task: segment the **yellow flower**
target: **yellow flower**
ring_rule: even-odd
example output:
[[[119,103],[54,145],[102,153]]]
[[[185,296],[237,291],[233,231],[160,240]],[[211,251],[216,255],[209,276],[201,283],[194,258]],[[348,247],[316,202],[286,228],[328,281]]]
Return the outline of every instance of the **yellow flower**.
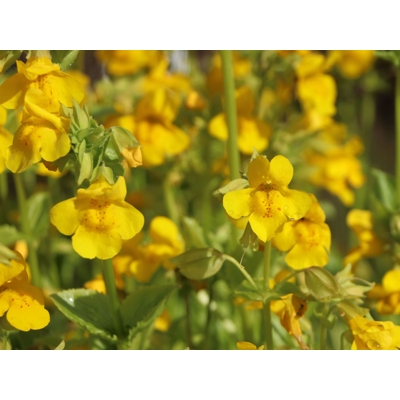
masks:
[[[95,290],[95,291],[106,294],[106,287],[104,279],[102,275],[101,274],[97,274],[93,279],[89,281],[84,283],[84,288],[87,289]]]
[[[348,213],[346,221],[347,224],[355,234],[359,242],[359,244],[351,250],[344,260],[344,265],[351,264],[353,267],[362,257],[374,257],[380,254],[384,251],[384,243],[376,234],[373,230],[373,216],[370,211],[366,210],[353,209]]]
[[[169,73],[168,70],[169,62],[166,58],[162,58],[158,64],[153,68],[149,72],[146,76],[144,80],[144,92],[150,92],[162,88],[167,88],[172,90],[178,92],[188,93],[191,89],[190,81],[187,76],[177,73]]]
[[[238,132],[238,144],[239,150],[244,154],[251,155],[256,147],[257,152],[261,152],[267,148],[272,131],[269,125],[262,121],[252,116],[255,106],[255,101],[254,96],[250,88],[246,86],[243,86],[236,91]],[[208,127],[210,135],[220,140],[224,141],[228,141],[228,130],[226,116],[224,113],[220,113],[211,120]]]
[[[58,112],[60,103],[68,107],[72,107],[74,98],[79,104],[84,96],[84,91],[81,85],[74,79],[67,74],[61,71],[58,64],[53,64],[50,59],[44,57],[40,58],[30,58],[25,65],[22,61],[16,61],[18,73],[12,76],[3,83],[0,87],[0,102],[6,109],[14,109],[23,105],[26,93],[29,89],[33,88],[40,89],[49,101],[50,107],[50,112]]]
[[[168,331],[169,328],[171,324],[171,316],[167,309],[165,308],[162,312],[161,314],[156,320],[154,324],[154,328],[159,331],[164,332]]]
[[[311,194],[312,202],[310,208],[304,217],[297,221],[290,221],[284,224],[282,231],[273,238],[273,245],[281,251],[288,251],[284,261],[293,269],[302,269],[314,266],[324,267],[329,262],[328,252],[330,251],[331,239],[331,233],[329,227],[325,222],[325,215],[315,196]]]
[[[101,50],[96,52],[96,54],[99,60],[106,63],[107,69],[108,72],[113,75],[127,75],[134,74],[144,68],[149,67],[153,67],[162,58],[162,52],[155,50]]]
[[[207,107],[207,103],[203,96],[198,92],[194,90],[191,90],[188,94],[186,98],[185,105],[188,109],[197,111],[205,109]]]
[[[173,269],[174,265],[170,263],[170,259],[182,253],[184,249],[184,243],[179,233],[177,226],[168,218],[159,216],[154,218],[150,224],[149,231],[151,242],[147,244],[141,245],[142,236],[138,235],[124,244],[122,252],[113,259],[113,266],[120,271],[124,271],[128,275],[132,275],[140,282],[148,282],[158,268],[162,265],[168,269]]]
[[[44,307],[44,298],[42,292],[34,286],[30,285],[26,269],[27,265],[20,254],[16,253],[18,256],[18,260],[11,260],[9,265],[0,264],[0,318],[6,314],[6,319],[11,326],[22,331],[36,330],[41,329],[48,325],[50,321],[50,316],[48,312]]]
[[[382,279],[382,285],[377,285],[372,289],[375,289],[373,294],[375,298],[379,298],[376,308],[380,314],[391,314],[396,315],[400,314],[400,270],[397,269],[386,272]],[[369,297],[373,297],[368,293]]]
[[[172,123],[176,117],[180,106],[180,100],[174,93],[164,89],[159,89],[149,93],[139,101],[136,108],[135,117],[136,126],[133,133],[142,146],[143,162],[143,166],[150,167],[160,165],[164,163],[167,157],[176,155],[181,153],[187,149],[190,143],[189,136],[182,130]]]
[[[78,189],[77,196],[57,204],[50,210],[50,219],[60,232],[66,235],[73,235],[72,244],[75,251],[84,258],[91,258],[108,259],[113,257],[120,251],[123,241],[131,238],[143,228],[144,218],[142,214],[132,206],[124,201],[126,194],[126,185],[123,177],[119,177],[115,185],[111,185],[102,177],[90,185],[88,189]]]
[[[336,84],[333,77],[324,73],[330,66],[330,64],[322,54],[312,53],[305,56],[296,67],[296,74],[298,78],[297,87],[297,91],[299,99],[305,111],[309,111],[312,110],[323,116],[333,116],[336,112],[335,104],[337,93]]]
[[[400,327],[395,325],[391,321],[385,322],[369,320],[361,316],[357,316],[349,321],[349,325],[354,337],[354,341],[351,350],[398,350],[400,347]]]
[[[314,167],[309,177],[309,181],[317,186],[323,187],[338,197],[345,205],[349,206],[354,203],[354,192],[347,186],[350,185],[355,188],[359,188],[365,183],[365,177],[362,171],[362,167],[361,162],[355,157],[363,151],[363,146],[359,137],[351,137],[343,146],[339,145],[331,145],[323,152],[311,150],[305,152],[305,161],[310,165]]]
[[[373,50],[334,50],[330,52],[330,55],[328,56],[333,58],[338,66],[340,71],[343,76],[347,78],[354,79],[359,77],[370,69],[374,61],[375,57]]]
[[[221,93],[223,89],[222,61],[219,53],[216,53],[213,57],[211,62],[212,66],[208,75],[207,76],[207,88],[212,95],[215,95]],[[232,52],[233,64],[233,70],[235,78],[238,79],[243,78],[251,72],[252,65],[250,61],[240,55],[240,53],[236,51]]]
[[[292,181],[293,173],[293,168],[289,160],[282,156],[276,156],[269,162],[267,158],[263,156],[258,156],[250,162],[248,170],[249,188],[230,192],[225,195],[223,199],[223,205],[228,215],[235,219],[245,217],[249,217],[249,222],[253,231],[261,241],[265,242],[270,240],[275,236],[276,232],[288,219],[293,220],[297,220],[303,217],[308,210],[311,204],[311,198],[307,193],[295,190],[290,190],[287,185]]]
[[[238,350],[264,350],[264,345],[262,345],[257,348],[254,344],[250,342],[240,341],[241,342],[237,342],[237,346]]]
[[[44,163],[38,163],[37,165],[36,174],[42,176],[46,176],[57,179],[67,174],[68,173],[68,169],[66,169],[62,172],[58,171],[57,169],[53,170],[49,169]]]
[[[6,109],[4,109],[1,105],[0,108],[0,174],[4,171],[5,167],[6,153],[6,149],[10,146],[11,146],[13,139],[13,135],[5,129],[2,125],[4,125],[6,121]]]

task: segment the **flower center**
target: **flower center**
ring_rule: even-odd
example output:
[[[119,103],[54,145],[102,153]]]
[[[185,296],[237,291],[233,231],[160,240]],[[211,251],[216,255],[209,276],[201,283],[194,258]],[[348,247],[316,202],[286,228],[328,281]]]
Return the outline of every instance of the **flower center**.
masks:
[[[107,231],[113,229],[115,226],[115,218],[114,205],[107,201],[91,199],[90,202],[90,208],[84,211],[83,212],[83,216],[82,223],[88,230],[101,231]]]

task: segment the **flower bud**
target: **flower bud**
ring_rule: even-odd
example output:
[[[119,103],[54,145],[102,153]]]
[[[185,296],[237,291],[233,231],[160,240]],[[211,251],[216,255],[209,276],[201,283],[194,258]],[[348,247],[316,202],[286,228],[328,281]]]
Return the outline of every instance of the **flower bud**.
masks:
[[[305,283],[311,295],[317,300],[321,302],[328,302],[335,298],[340,297],[340,287],[335,279],[333,275],[326,270],[318,267],[312,267],[304,270],[305,278]]]

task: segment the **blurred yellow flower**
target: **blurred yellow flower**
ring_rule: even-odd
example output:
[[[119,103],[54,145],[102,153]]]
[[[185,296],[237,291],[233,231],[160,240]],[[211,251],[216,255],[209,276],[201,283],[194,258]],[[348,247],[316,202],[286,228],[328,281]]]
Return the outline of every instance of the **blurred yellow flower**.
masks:
[[[6,109],[1,106],[0,107],[0,174],[4,171],[5,167],[6,153],[6,149],[10,146],[11,146],[13,139],[13,135],[9,132],[3,127],[6,121]]]
[[[121,253],[113,259],[113,266],[120,271],[125,271],[126,275],[134,276],[139,282],[148,282],[156,271],[161,265],[168,269],[173,269],[174,265],[168,260],[182,253],[184,249],[184,243],[179,232],[178,228],[173,221],[166,217],[158,216],[151,221],[149,229],[149,235],[152,242],[145,244],[140,244],[142,236],[138,235],[124,244]]]
[[[194,90],[191,90],[188,94],[186,98],[185,105],[185,107],[191,110],[197,110],[197,111],[205,109],[207,105],[207,103],[203,96],[198,92]]]
[[[213,56],[211,63],[212,65],[206,81],[207,88],[212,95],[220,94],[223,90],[222,60],[219,52]],[[235,78],[238,79],[242,78],[249,74],[251,71],[252,66],[251,61],[241,56],[239,52],[236,51],[232,52],[233,62],[233,70]]]
[[[315,53],[312,53],[302,58],[298,65],[296,67],[296,74],[298,78],[297,87],[297,91],[299,99],[305,111],[309,111],[312,110],[321,115],[330,117],[336,113],[335,103],[337,94],[336,84],[332,76],[324,73],[330,66],[329,64],[323,55]]]
[[[250,162],[248,169],[249,188],[240,190],[232,191],[226,194],[223,199],[223,205],[228,215],[235,219],[239,219],[243,217],[249,217],[249,222],[252,229],[261,241],[265,242],[271,240],[275,235],[278,229],[288,220],[297,220],[303,218],[311,204],[311,198],[307,193],[295,190],[290,190],[287,185],[292,181],[293,173],[293,167],[288,159],[280,155],[275,157],[269,162],[267,158],[263,156],[258,156]]]
[[[247,155],[251,155],[255,149],[259,152],[261,152],[267,148],[272,131],[271,127],[263,121],[252,116],[255,108],[255,101],[254,96],[250,88],[246,86],[242,86],[235,92],[237,108],[238,136],[238,145],[240,152]],[[225,113],[220,113],[211,120],[208,126],[208,128],[210,135],[222,141],[228,141],[228,129],[226,117]]]
[[[68,173],[68,169],[66,169],[62,172],[61,172],[56,169],[57,170],[52,170],[48,169],[46,165],[42,163],[38,163],[37,165],[36,174],[42,176],[46,176],[57,179],[67,174]]]
[[[143,68],[155,66],[162,57],[162,52],[155,50],[100,50],[96,52],[96,54],[99,60],[106,63],[107,71],[113,75],[128,75],[137,73]]]
[[[0,262],[0,318],[6,314],[6,319],[11,326],[22,331],[36,330],[41,329],[48,325],[50,321],[50,317],[49,313],[44,307],[44,298],[40,289],[34,286],[30,285],[27,273],[27,266],[21,255],[16,252],[18,259],[10,261],[10,265],[5,265]]]
[[[391,321],[385,322],[369,320],[361,316],[357,316],[349,321],[349,325],[354,337],[354,341],[351,348],[353,350],[396,350],[400,349],[400,327],[395,325]]]
[[[143,165],[147,167],[155,166],[163,164],[168,156],[174,156],[181,153],[187,149],[190,143],[189,136],[181,129],[172,123],[176,117],[180,106],[180,101],[178,96],[172,92],[165,89],[159,89],[146,95],[138,102],[135,113],[135,120],[136,126],[133,133],[142,146],[143,161]]]
[[[169,328],[171,324],[171,316],[167,309],[165,308],[162,312],[160,316],[156,319],[154,326],[155,329],[159,331],[164,332],[168,331]]]
[[[59,64],[53,64],[50,59],[44,57],[40,58],[30,58],[26,64],[21,61],[16,61],[18,73],[7,79],[0,87],[0,102],[6,109],[14,109],[24,104],[25,95],[28,90],[34,88],[39,89],[49,101],[49,112],[59,112],[60,103],[68,107],[73,107],[73,99],[80,103],[84,96],[84,90],[78,82],[67,74],[61,71]]]
[[[349,254],[345,257],[344,262],[345,265],[350,264],[353,266],[363,257],[374,257],[380,254],[384,251],[384,243],[376,234],[373,230],[373,216],[370,211],[366,210],[352,209],[347,215],[346,223],[351,229],[357,237],[359,244],[350,250]]]
[[[337,65],[342,75],[347,78],[354,79],[359,77],[370,69],[375,59],[374,50],[333,50],[328,57],[332,57]]]
[[[264,350],[264,345],[262,345],[257,348],[257,346],[250,342],[240,341],[241,342],[237,342],[237,346],[238,350]]]
[[[338,145],[330,144],[327,148],[322,151],[308,150],[304,153],[306,163],[313,167],[311,170],[308,180],[315,185],[326,189],[333,194],[337,196],[347,206],[351,206],[354,202],[354,194],[348,185],[350,185],[355,188],[359,188],[365,183],[365,177],[362,171],[362,163],[355,157],[363,151],[362,140],[358,137],[354,136],[347,141],[344,145]]]
[[[279,251],[288,251],[285,261],[292,269],[302,269],[314,266],[324,267],[328,263],[329,259],[328,254],[330,250],[331,240],[331,234],[329,226],[325,222],[325,214],[319,204],[315,196],[311,194],[312,202],[310,208],[304,217],[297,221],[289,221],[285,223],[281,232],[277,233],[273,240],[273,244]]]
[[[400,315],[400,270],[396,269],[394,270],[390,270],[386,272],[382,279],[382,285],[376,285],[371,292],[374,293],[368,293],[368,297],[371,298],[379,299],[379,300],[376,306],[377,311],[381,314]]]
[[[82,257],[92,259],[96,257],[100,259],[108,259],[113,257],[120,251],[123,241],[132,238],[143,228],[144,218],[142,214],[132,206],[124,201],[126,194],[126,185],[123,177],[119,177],[115,185],[111,185],[101,176],[97,181],[91,184],[88,189],[78,189],[77,196],[57,204],[50,210],[50,219],[60,232],[66,235],[73,235],[72,244],[75,251]]]

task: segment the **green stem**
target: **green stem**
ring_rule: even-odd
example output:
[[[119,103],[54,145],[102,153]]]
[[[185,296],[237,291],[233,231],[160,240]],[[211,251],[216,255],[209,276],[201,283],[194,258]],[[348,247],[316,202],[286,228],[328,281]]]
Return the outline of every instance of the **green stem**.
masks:
[[[256,284],[252,278],[248,273],[243,265],[240,264],[237,260],[232,257],[228,255],[224,254],[224,258],[228,261],[229,261],[236,266],[239,270],[251,284],[258,293],[259,291],[259,289]]]
[[[325,350],[326,348],[327,327],[327,318],[329,314],[329,305],[330,304],[326,303],[323,306],[323,310],[322,314],[320,330],[320,350]]]
[[[188,349],[193,349],[192,334],[191,330],[190,315],[190,309],[189,292],[188,288],[184,288],[184,292],[183,294],[185,303],[186,313],[186,327],[185,325],[186,331],[186,340]]]
[[[238,134],[236,110],[235,87],[232,53],[230,50],[222,50],[221,53],[224,88],[224,93],[228,130],[228,143],[227,141],[228,158],[230,170],[230,179],[233,180],[240,177],[240,157],[238,149],[238,140],[237,138]]]
[[[400,69],[396,69],[396,81],[395,104],[395,109],[396,117],[395,115],[396,123],[396,187],[397,205],[400,206]]]
[[[209,300],[207,308],[207,319],[205,328],[204,341],[204,347],[203,345],[204,350],[207,350],[209,346],[209,342],[211,323],[213,310],[212,312],[212,305],[214,294],[213,286],[214,280],[213,278],[209,283]]]
[[[21,174],[15,173],[17,174],[13,174],[16,189],[18,205],[20,213],[21,221],[21,227],[22,231],[26,236],[28,247],[28,261],[30,268],[32,276],[32,284],[37,287],[41,288],[42,284],[41,276],[39,266],[37,255],[37,245],[32,236],[30,229],[28,218],[28,212],[26,196],[23,183]]]
[[[47,258],[52,279],[53,283],[57,288],[61,288],[61,283],[59,271],[53,255],[53,242],[52,227],[50,223],[47,234],[47,238],[46,242],[47,248]],[[55,203],[55,198],[59,188],[57,184],[56,179],[49,177],[47,177],[47,181],[49,190],[49,198],[51,208]]]
[[[0,197],[3,203],[5,203],[6,200],[8,195],[8,189],[7,176],[7,172],[5,169],[2,174],[1,172],[0,175]]]
[[[274,349],[272,329],[270,302],[267,298],[264,302],[263,310],[264,316],[265,333],[266,343],[266,350],[272,350]],[[270,263],[271,255],[271,241],[267,241],[265,245],[264,252],[264,283],[263,287],[264,291],[264,295],[270,291],[269,284],[270,277],[271,273]]]
[[[112,318],[114,323],[114,327],[118,336],[123,336],[124,330],[122,318],[118,296],[117,289],[115,283],[115,279],[114,272],[111,258],[106,260],[99,260],[101,265],[102,270],[108,296],[109,298],[112,311]]]
[[[167,209],[168,214],[170,219],[177,225],[179,226],[179,212],[175,198],[173,188],[169,181],[169,177],[168,174],[165,178],[163,185],[164,197],[165,202]]]

